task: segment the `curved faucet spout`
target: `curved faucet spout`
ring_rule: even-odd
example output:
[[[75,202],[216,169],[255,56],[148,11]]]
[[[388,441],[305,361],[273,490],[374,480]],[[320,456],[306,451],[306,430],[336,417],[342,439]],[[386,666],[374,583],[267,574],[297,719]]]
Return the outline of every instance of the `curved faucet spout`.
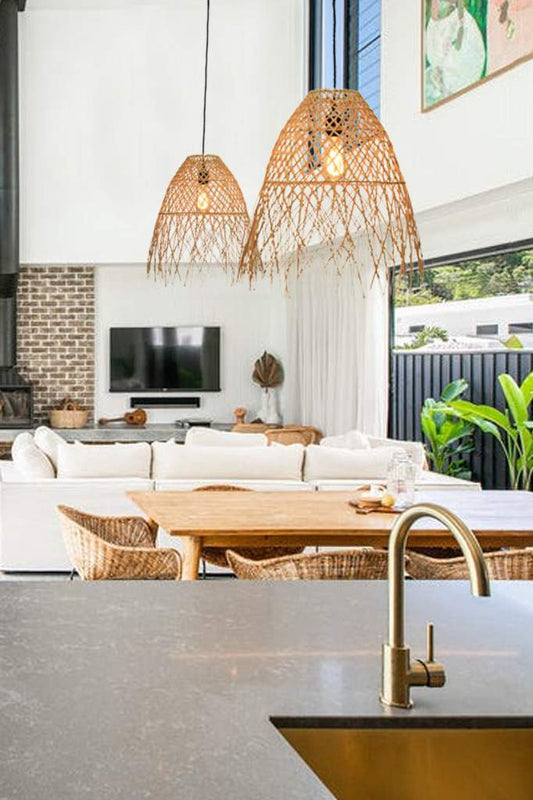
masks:
[[[480,545],[473,533],[459,517],[444,507],[430,502],[413,506],[405,510],[397,519],[391,531],[389,542],[389,644],[398,647],[404,647],[404,575],[405,555],[407,539],[414,524],[421,518],[430,517],[440,522],[456,539],[465,557],[469,569],[472,594],[479,596],[490,596],[490,583],[486,565]]]
[[[402,513],[392,528],[389,541],[389,639],[383,648],[383,680],[381,698],[383,704],[405,708],[411,708],[410,691],[411,686],[424,686],[437,687],[445,684],[444,668],[433,660],[433,629],[431,625],[428,637],[428,660],[411,663],[409,649],[405,646],[404,573],[406,543],[413,525],[421,518],[427,517],[437,520],[454,536],[461,548],[469,569],[472,593],[479,596],[490,596],[490,583],[486,565],[481,548],[475,536],[465,523],[449,510],[437,504],[426,503],[413,506]]]

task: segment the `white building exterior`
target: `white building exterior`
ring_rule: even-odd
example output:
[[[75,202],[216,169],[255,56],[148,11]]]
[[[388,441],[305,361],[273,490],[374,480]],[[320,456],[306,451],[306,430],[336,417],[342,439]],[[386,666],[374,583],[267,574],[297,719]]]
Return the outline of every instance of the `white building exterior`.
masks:
[[[404,343],[425,327],[438,326],[446,330],[450,338],[459,337],[475,337],[483,340],[492,339],[495,343],[504,342],[512,335],[516,335],[525,348],[533,347],[533,294],[518,294],[477,299],[411,306],[397,308],[395,314],[395,332],[398,343]]]

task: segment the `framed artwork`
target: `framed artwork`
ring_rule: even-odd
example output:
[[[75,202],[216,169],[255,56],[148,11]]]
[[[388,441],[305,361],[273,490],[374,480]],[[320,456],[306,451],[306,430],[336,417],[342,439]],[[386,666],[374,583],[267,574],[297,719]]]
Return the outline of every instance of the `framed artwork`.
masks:
[[[422,0],[422,110],[427,111],[447,101],[525,60],[533,57],[533,0]]]

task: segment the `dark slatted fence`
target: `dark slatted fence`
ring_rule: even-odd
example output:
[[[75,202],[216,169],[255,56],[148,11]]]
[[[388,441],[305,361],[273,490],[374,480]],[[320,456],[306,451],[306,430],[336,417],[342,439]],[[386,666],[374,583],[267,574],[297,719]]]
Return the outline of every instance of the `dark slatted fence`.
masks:
[[[486,351],[418,353],[410,352],[394,352],[391,387],[390,432],[393,437],[399,439],[423,441],[420,423],[420,412],[425,398],[432,397],[438,399],[445,385],[454,379],[465,378],[471,387],[464,398],[504,410],[504,400],[496,377],[502,373],[510,373],[519,384],[533,369],[533,351]],[[477,432],[475,437],[476,447],[469,460],[474,479],[480,481],[485,489],[509,488],[505,459],[498,444],[491,435]]]

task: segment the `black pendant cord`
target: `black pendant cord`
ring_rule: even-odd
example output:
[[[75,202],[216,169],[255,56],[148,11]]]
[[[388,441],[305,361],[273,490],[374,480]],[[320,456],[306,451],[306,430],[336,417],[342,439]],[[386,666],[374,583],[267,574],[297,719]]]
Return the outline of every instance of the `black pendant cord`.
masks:
[[[207,94],[208,66],[209,33],[210,13],[210,0],[207,0],[206,36],[205,58],[204,79],[203,111],[202,147],[202,155],[206,154],[205,153],[206,118]]]
[[[336,36],[336,0],[332,0],[332,9],[333,39],[333,89],[337,89],[337,59]]]

